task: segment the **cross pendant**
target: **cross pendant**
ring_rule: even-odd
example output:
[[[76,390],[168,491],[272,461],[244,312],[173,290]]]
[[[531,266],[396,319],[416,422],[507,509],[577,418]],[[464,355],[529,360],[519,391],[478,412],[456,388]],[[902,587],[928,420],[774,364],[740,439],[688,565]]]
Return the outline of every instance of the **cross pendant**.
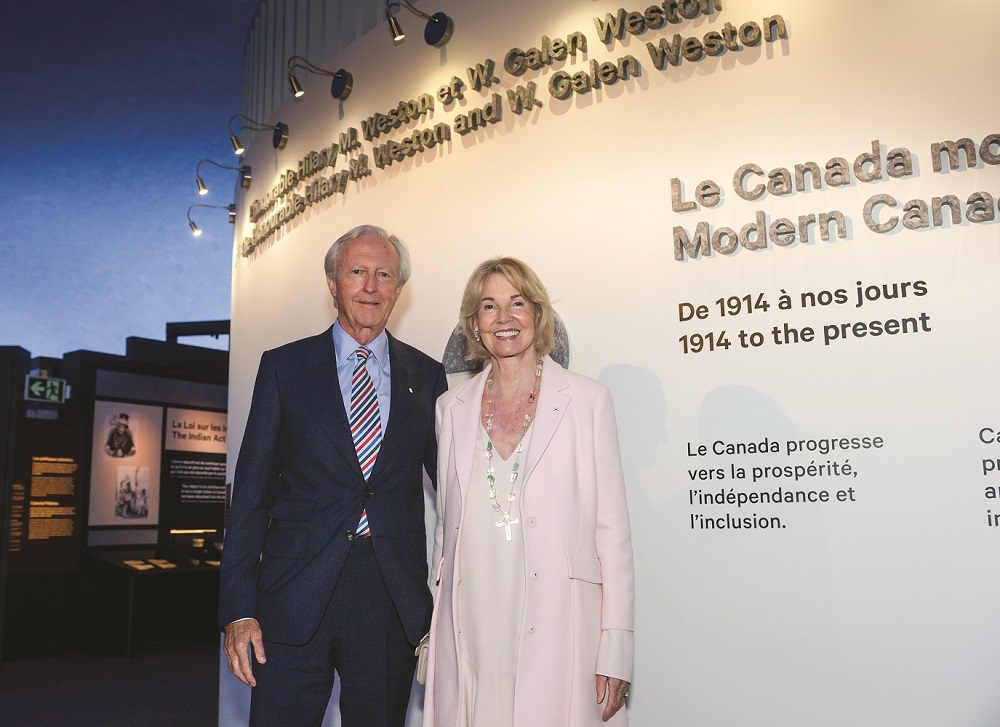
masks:
[[[505,529],[506,538],[508,542],[512,542],[512,531],[511,526],[519,523],[519,519],[515,517],[511,518],[510,513],[504,513],[501,520],[500,520],[495,523],[496,527]]]

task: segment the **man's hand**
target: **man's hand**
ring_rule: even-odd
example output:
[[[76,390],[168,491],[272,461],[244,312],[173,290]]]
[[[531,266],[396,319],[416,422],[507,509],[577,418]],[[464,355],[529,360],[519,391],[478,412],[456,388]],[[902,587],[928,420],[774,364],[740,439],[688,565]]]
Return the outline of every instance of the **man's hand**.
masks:
[[[224,650],[231,672],[241,681],[251,687],[256,687],[256,681],[253,675],[249,647],[253,646],[253,652],[258,663],[265,663],[266,659],[261,630],[259,623],[256,619],[245,619],[228,624],[225,628]]]
[[[600,675],[596,675],[596,691],[597,703],[601,704],[607,699],[602,717],[603,722],[610,720],[624,705],[628,694],[629,682],[617,678]]]

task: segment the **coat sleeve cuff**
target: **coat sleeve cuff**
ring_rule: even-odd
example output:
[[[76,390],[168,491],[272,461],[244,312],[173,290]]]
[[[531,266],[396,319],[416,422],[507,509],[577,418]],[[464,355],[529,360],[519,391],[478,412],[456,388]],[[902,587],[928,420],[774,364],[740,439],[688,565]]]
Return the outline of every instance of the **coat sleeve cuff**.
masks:
[[[621,679],[631,683],[632,677],[634,650],[634,631],[617,629],[604,629],[601,633],[597,663],[596,674]]]

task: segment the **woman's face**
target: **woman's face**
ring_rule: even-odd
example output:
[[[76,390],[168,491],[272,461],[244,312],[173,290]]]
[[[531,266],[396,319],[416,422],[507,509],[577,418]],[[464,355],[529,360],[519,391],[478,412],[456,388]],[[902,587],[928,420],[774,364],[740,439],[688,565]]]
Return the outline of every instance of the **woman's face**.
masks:
[[[476,318],[476,324],[480,332],[482,343],[493,359],[500,359],[527,355],[534,358],[535,320],[535,306],[520,294],[503,274],[494,273],[485,282]]]

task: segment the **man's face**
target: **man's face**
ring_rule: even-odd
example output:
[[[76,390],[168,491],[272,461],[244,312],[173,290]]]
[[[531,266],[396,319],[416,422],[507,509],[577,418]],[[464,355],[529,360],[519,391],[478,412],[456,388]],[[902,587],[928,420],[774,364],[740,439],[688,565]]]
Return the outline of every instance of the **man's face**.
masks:
[[[334,276],[327,278],[328,286],[338,308],[338,318],[343,329],[362,345],[369,343],[383,330],[401,291],[399,279],[399,258],[390,242],[371,236],[362,236],[349,242],[341,249]]]

